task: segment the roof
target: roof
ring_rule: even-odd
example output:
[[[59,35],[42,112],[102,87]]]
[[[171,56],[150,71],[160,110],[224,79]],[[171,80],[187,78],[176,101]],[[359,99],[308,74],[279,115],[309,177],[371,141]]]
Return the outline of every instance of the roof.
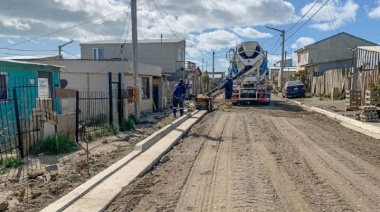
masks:
[[[130,40],[123,41],[121,40],[96,40],[98,41],[93,41],[82,43],[79,45],[85,44],[83,45],[92,44],[115,44],[132,43],[132,41]],[[173,39],[146,39],[144,40],[138,40],[138,43],[173,43],[177,43],[185,40]]]
[[[295,51],[296,52],[298,52],[302,50],[307,49],[307,47],[317,44],[318,44],[329,39],[339,36],[344,35],[348,36],[361,40],[365,42],[367,42],[375,46],[379,45],[375,43],[364,39],[353,35],[345,32],[341,32],[341,33],[336,34],[332,36],[326,38],[316,42],[303,47]]]
[[[359,46],[356,48],[363,49],[370,51],[379,52],[380,52],[380,46]]]
[[[41,63],[31,62],[21,61],[17,60],[3,59],[0,58],[0,62],[11,63],[16,64],[27,65],[31,65],[46,66],[54,67],[59,68],[64,66],[62,66],[54,65]]]

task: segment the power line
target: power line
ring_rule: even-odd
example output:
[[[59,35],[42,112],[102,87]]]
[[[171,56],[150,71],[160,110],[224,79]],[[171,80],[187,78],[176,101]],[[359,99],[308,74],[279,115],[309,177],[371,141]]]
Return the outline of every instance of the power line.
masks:
[[[37,51],[47,51],[45,52],[50,51],[58,51],[56,50],[39,50],[25,49],[21,49],[7,48],[3,48],[4,50],[13,51],[30,51],[28,52]]]
[[[277,45],[281,38],[281,36],[280,36],[277,41],[269,52],[273,52],[272,51]]]
[[[155,1],[156,0],[152,0],[154,4],[161,16],[168,27],[175,37],[179,40],[180,40],[180,39],[172,29],[169,24],[168,24],[166,20],[162,14]]]
[[[289,39],[302,28],[318,13],[330,0],[326,0],[324,4],[309,18],[294,32],[284,41],[290,40]]]
[[[77,58],[81,58],[80,57],[76,55],[71,53],[64,50],[61,50],[61,51],[73,56]]]
[[[320,0],[318,0],[311,6],[313,7],[309,8],[309,10],[297,21],[293,26],[286,30],[286,31],[290,31],[292,29],[306,16],[314,7]]]
[[[338,33],[341,33],[341,29],[340,31],[338,24],[336,22],[336,18],[334,14],[333,10],[331,6],[331,3],[328,4],[328,9],[330,17],[332,21],[332,23],[335,29]],[[339,36],[339,37],[343,42],[346,46],[351,47],[346,41],[342,35]]]
[[[122,12],[129,10],[131,8],[126,8],[128,9],[125,9],[106,15],[84,22],[65,28],[39,36],[34,38],[28,39],[24,41],[9,45],[4,47],[0,47],[0,50],[3,49],[18,45],[33,41],[38,39],[50,36],[67,30],[71,29],[99,20],[109,17]],[[142,5],[152,1],[155,1],[153,0],[149,0],[139,5]]]
[[[151,18],[153,25],[153,26],[155,29],[156,35],[159,36],[156,25],[155,24],[153,17],[151,8],[149,3],[146,4],[148,5]]]
[[[285,31],[290,31],[292,29],[307,15],[314,7],[320,0],[317,0],[309,9],[298,21]],[[276,46],[281,37],[281,35],[279,39],[276,43],[276,45],[270,50],[272,51]],[[274,52],[276,52],[281,45],[279,45]],[[285,40],[286,42],[289,38]],[[294,33],[292,35],[296,33],[294,31]],[[319,11],[318,9],[317,13]],[[315,15],[314,13],[313,17]],[[299,29],[296,31],[297,32]]]

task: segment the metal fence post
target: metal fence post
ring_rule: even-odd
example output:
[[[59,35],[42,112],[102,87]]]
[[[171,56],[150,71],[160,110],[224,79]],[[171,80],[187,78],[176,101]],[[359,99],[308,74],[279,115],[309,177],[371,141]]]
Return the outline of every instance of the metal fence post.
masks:
[[[18,146],[20,153],[21,158],[24,158],[24,154],[23,139],[22,131],[21,126],[19,110],[17,99],[17,93],[16,88],[13,88],[13,95],[15,111],[16,124],[17,128],[18,142]]]
[[[112,73],[110,72],[108,73],[109,87],[109,123],[112,127],[113,123],[113,103],[112,86]]]
[[[123,126],[122,125],[123,111],[123,106],[122,89],[122,74],[120,73],[118,73],[118,115],[119,127]]]
[[[76,141],[78,144],[79,140],[79,113],[80,113],[79,108],[79,91],[76,91],[76,108],[75,112],[76,114],[75,123],[76,127],[75,125],[75,131]]]

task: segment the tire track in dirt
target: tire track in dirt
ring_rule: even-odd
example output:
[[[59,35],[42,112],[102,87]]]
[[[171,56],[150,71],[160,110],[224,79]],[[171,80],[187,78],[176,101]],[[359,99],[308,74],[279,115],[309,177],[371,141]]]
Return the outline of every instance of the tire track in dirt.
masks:
[[[269,180],[269,176],[264,167],[260,162],[259,158],[252,147],[249,133],[252,129],[248,124],[245,118],[248,113],[256,113],[253,111],[247,111],[247,113],[234,115],[236,121],[232,122],[233,134],[231,145],[231,167],[229,171],[231,172],[231,181],[230,185],[231,193],[231,197],[229,211],[281,211],[277,200],[275,197],[275,190]]]
[[[319,174],[323,175],[326,180],[335,190],[347,200],[355,210],[372,211],[380,210],[379,204],[380,200],[380,188],[378,184],[373,184],[342,163],[327,152],[321,147],[314,143],[312,139],[291,124],[283,118],[272,120],[272,121],[276,127],[286,138],[290,142],[295,146],[306,160]]]
[[[318,140],[313,137],[313,141],[322,147],[330,154],[346,166],[355,171],[355,173],[360,175],[370,181],[374,184],[379,184],[380,180],[380,173],[379,168],[365,161],[358,156],[352,155],[354,154],[336,145],[336,140],[342,139],[332,136],[330,132],[315,126],[314,125],[312,129],[310,123],[303,123],[302,128],[308,135],[314,134],[318,135]],[[301,127],[300,123],[293,120],[289,120],[291,124],[297,127]],[[334,146],[334,148],[331,147]]]
[[[201,151],[192,167],[186,183],[182,191],[176,207],[176,211],[202,211],[204,204],[205,199],[210,192],[211,186],[210,187],[214,172],[213,173],[218,151],[219,146],[219,142],[221,139],[223,130],[226,123],[226,118],[227,116],[223,114],[217,120],[209,133]]]
[[[269,132],[264,128],[269,125],[263,125],[262,120],[265,118],[261,115],[257,114],[258,115],[250,115],[249,118],[245,116],[246,123],[252,126],[252,130],[248,131],[251,142],[252,147],[255,156],[259,157],[261,162],[268,171],[268,176],[269,176],[282,205],[282,211],[311,211],[311,209],[301,193],[297,190],[295,185],[287,174],[285,170],[281,169],[277,164],[276,159],[272,154],[270,154],[262,142],[267,142],[272,139],[268,134]],[[272,202],[275,204],[275,201]]]

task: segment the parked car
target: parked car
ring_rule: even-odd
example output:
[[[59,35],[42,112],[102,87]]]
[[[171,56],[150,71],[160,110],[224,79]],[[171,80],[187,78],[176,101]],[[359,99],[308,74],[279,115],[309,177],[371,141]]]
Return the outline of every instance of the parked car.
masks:
[[[290,81],[286,82],[282,90],[282,96],[283,98],[294,97],[301,97],[305,98],[306,94],[306,87],[301,81],[297,80],[298,81]]]

